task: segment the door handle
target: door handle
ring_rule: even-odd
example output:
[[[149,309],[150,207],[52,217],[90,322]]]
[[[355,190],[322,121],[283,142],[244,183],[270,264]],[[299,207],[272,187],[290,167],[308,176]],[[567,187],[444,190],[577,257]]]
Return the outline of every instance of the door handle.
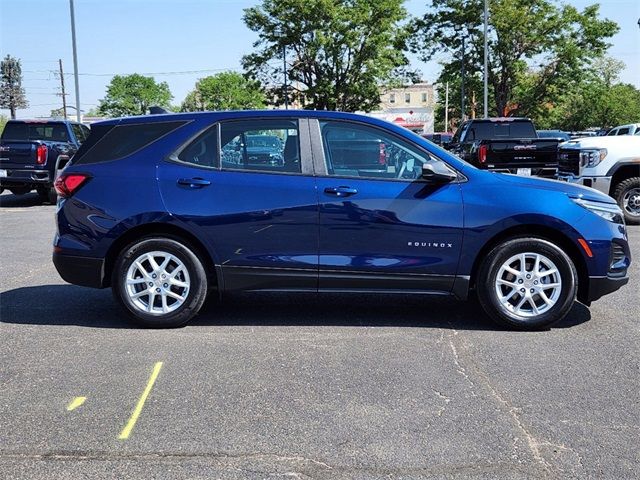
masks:
[[[200,178],[182,178],[176,181],[178,185],[187,186],[194,189],[208,186],[212,183],[210,181]]]
[[[340,186],[338,187],[327,187],[323,190],[326,194],[333,195],[340,197],[345,197],[357,194],[358,190],[354,188],[346,186]]]

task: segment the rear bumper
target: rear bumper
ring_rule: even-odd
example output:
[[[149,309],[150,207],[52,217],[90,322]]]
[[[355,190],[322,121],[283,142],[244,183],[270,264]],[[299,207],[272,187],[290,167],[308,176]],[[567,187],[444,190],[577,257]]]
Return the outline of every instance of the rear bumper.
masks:
[[[589,282],[588,293],[585,299],[584,298],[585,303],[590,303],[599,299],[603,296],[613,292],[617,290],[628,283],[629,279],[629,276],[619,277],[614,277],[606,276],[604,277],[589,277]]]
[[[53,252],[53,262],[59,274],[66,282],[77,285],[95,288],[103,288],[104,270],[104,259],[96,258],[67,255]]]
[[[12,186],[30,186],[46,185],[52,183],[52,179],[48,170],[16,169],[4,169],[7,173],[7,177],[0,177],[0,185],[4,188],[9,188]]]

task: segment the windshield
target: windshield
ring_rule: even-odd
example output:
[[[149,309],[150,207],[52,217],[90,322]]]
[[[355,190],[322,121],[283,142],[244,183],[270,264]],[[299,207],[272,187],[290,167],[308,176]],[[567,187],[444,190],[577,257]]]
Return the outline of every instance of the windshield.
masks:
[[[41,123],[43,124],[31,123],[9,122],[6,125],[1,137],[6,140],[29,141],[44,140],[62,142],[68,142],[69,140],[66,126],[63,124],[53,124]]]

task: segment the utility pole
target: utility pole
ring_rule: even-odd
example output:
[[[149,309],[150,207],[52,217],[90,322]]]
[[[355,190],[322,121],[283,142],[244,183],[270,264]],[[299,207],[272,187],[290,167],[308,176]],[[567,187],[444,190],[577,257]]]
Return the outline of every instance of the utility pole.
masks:
[[[59,72],[61,84],[61,94],[63,106],[63,116],[65,120],[67,119],[67,115],[66,94],[64,80],[64,75],[63,70],[62,61],[63,60],[59,59]]]
[[[73,62],[74,64],[74,73],[75,87],[76,103],[77,121],[81,123],[80,97],[79,94],[78,66],[77,57],[76,38],[75,23],[74,4],[74,0],[70,0],[71,31],[72,35]]]
[[[462,40],[461,63],[461,121],[465,121],[465,43],[464,30],[462,33]]]
[[[285,109],[288,109],[288,95],[287,76],[286,53],[286,46],[284,45],[282,46],[283,64],[283,75],[284,95]]]
[[[484,0],[484,103],[484,119],[488,118],[488,42],[487,38],[488,26],[488,0]]]
[[[448,132],[449,131],[448,124],[448,113],[449,103],[449,84],[450,83],[446,82],[445,93],[445,119],[444,132]]]

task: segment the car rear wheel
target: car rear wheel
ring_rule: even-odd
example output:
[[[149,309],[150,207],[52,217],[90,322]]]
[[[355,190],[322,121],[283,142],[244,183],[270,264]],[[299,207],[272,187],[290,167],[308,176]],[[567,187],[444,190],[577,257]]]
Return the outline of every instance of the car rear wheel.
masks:
[[[577,274],[573,262],[560,248],[546,240],[535,238],[519,238],[509,240],[495,247],[483,261],[478,272],[477,283],[478,298],[486,313],[494,320],[500,324],[519,329],[530,330],[545,328],[564,318],[572,307],[577,294]]]
[[[183,326],[199,311],[206,297],[207,289],[207,278],[203,265],[191,248],[177,240],[168,238],[154,237],[142,239],[130,245],[122,251],[113,270],[112,285],[114,296],[135,322],[147,327],[166,328]]]
[[[640,177],[632,177],[621,182],[616,185],[613,196],[622,210],[627,224],[640,224]]]
[[[37,188],[37,192],[39,196],[42,201],[50,203],[54,205],[57,203],[57,192],[53,186],[49,187]]]

